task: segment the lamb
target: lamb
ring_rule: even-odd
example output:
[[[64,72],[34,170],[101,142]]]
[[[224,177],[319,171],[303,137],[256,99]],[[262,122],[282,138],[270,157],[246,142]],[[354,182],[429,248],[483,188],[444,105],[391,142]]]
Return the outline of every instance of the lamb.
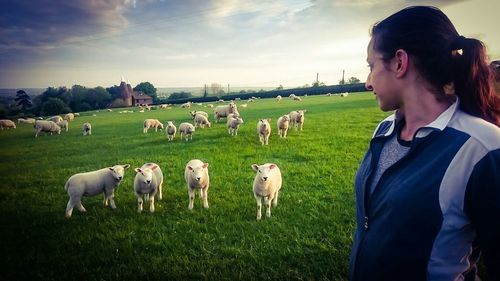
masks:
[[[141,213],[143,209],[143,197],[145,201],[149,201],[150,212],[155,212],[154,202],[154,198],[158,193],[158,200],[162,200],[162,193],[163,175],[160,167],[155,163],[146,163],[140,168],[135,168],[136,175],[134,181],[134,191],[137,197],[138,205],[138,212]]]
[[[279,118],[277,122],[278,133],[280,137],[285,138],[286,138],[287,132],[288,131],[290,118],[289,115],[284,115],[280,117]]]
[[[194,119],[195,126],[199,126],[198,125],[202,128],[206,127],[205,126],[206,124],[209,128],[211,127],[211,123],[208,120],[207,116],[205,116],[201,114],[196,114],[196,115]]]
[[[57,132],[59,135],[61,131],[61,130],[60,126],[56,124],[56,123],[52,121],[42,120],[36,120],[35,125],[34,123],[35,134],[35,138],[37,138],[38,134],[41,132],[46,132],[51,134],[55,132]]]
[[[197,159],[193,159],[188,162],[185,168],[185,172],[184,174],[188,189],[189,201],[188,209],[193,209],[195,194],[195,190],[198,189],[200,190],[200,196],[203,201],[203,206],[207,209],[209,208],[208,199],[209,179],[208,168],[209,164]]]
[[[300,127],[300,131],[304,130],[303,129],[304,119],[304,113],[307,111],[305,110],[300,110],[296,111],[292,111],[289,113],[290,121],[290,125],[291,125],[297,130],[298,127]]]
[[[216,119],[216,123],[222,118],[224,118],[228,116],[228,114],[237,112],[237,107],[235,103],[233,102],[231,102],[227,105],[222,105],[215,107],[214,112],[214,118]]]
[[[172,141],[174,140],[177,129],[175,125],[174,126],[174,121],[167,121],[166,130],[165,130],[168,141]]]
[[[27,119],[22,118],[18,118],[18,123],[34,124],[35,123],[35,119],[33,118],[25,118]]]
[[[282,99],[282,96],[281,95],[277,95],[276,98],[276,99],[279,103]]]
[[[90,123],[84,123],[82,127],[83,133],[84,136],[89,135],[91,135],[91,130],[92,128]]]
[[[57,123],[63,120],[64,119],[60,116],[53,116],[46,119],[48,121],[54,121],[52,122]]]
[[[63,120],[57,123],[56,124],[61,127],[62,130],[64,128],[67,133],[69,129],[69,121],[67,120]]]
[[[3,130],[4,128],[11,129],[9,128],[14,128],[15,130],[16,126],[15,123],[12,121],[8,119],[1,119],[0,122],[0,129]]]
[[[293,100],[297,101],[301,101],[302,100],[299,96],[295,96],[294,95]]]
[[[73,113],[67,113],[64,117],[63,119],[68,121],[69,122],[74,120],[75,116]]]
[[[344,92],[339,95],[342,97],[346,97],[350,94],[348,92]]]
[[[108,201],[112,209],[116,208],[114,200],[114,190],[118,187],[122,180],[126,170],[130,167],[129,163],[124,165],[116,165],[94,171],[74,174],[68,179],[65,185],[65,189],[70,197],[67,205],[65,214],[66,218],[70,218],[74,207],[76,206],[79,211],[86,212],[86,211],[81,202],[82,196],[93,196],[104,193],[104,206],[108,206]]]
[[[186,141],[188,141],[189,136],[190,137],[192,141],[192,136],[195,130],[195,127],[190,123],[184,122],[179,125],[179,131],[182,139],[184,135],[186,137]]]
[[[282,180],[281,173],[279,168],[276,164],[272,163],[267,163],[262,165],[252,164],[252,169],[257,173],[254,179],[253,186],[253,190],[257,205],[257,220],[261,220],[262,198],[264,199],[264,203],[266,207],[266,217],[270,219],[271,213],[271,201],[274,208],[276,207],[278,202],[278,195],[282,185]]]
[[[297,96],[296,95],[292,93],[292,94],[289,95],[289,98],[293,99]]]
[[[196,115],[199,114],[203,115],[208,118],[208,113],[203,111],[191,111],[190,113],[193,119],[195,119]]]
[[[181,108],[191,108],[191,102],[187,102],[183,104],[182,103]]]
[[[237,135],[237,134],[240,124],[244,123],[242,118],[238,117],[233,117],[229,118],[228,116],[227,126],[229,135]]]
[[[258,121],[257,128],[257,132],[259,137],[259,141],[260,141],[262,145],[268,145],[269,137],[271,133],[271,127],[269,123],[272,120],[268,118],[269,119],[261,119]]]
[[[80,116],[80,113],[74,113],[75,118],[76,116]]]
[[[143,133],[147,133],[150,127],[151,128],[155,128],[155,132],[157,132],[159,128],[161,131],[163,128],[163,124],[157,119],[145,119],[143,123]]]

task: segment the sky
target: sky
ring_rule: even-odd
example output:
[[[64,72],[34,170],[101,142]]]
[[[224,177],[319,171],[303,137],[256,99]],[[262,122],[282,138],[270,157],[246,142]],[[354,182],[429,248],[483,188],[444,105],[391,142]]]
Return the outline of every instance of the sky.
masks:
[[[435,5],[446,13],[462,35],[482,40],[486,45],[491,59],[500,59],[500,31],[495,23],[500,7],[500,1],[482,0],[442,1],[375,0],[135,0],[0,0],[0,88],[41,88],[80,85],[89,87],[118,85],[123,77],[133,86],[146,81],[157,87],[201,87],[215,83],[237,87],[295,87],[311,84],[318,79],[328,85],[338,84],[345,70],[345,78],[355,77],[365,82],[368,71],[366,60],[366,47],[370,38],[369,29],[376,22],[405,7],[415,5]]]

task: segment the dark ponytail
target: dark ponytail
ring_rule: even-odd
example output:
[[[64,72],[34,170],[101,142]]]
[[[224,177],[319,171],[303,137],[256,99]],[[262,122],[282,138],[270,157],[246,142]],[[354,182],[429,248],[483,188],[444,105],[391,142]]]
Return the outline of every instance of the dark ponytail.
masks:
[[[456,95],[460,98],[461,109],[472,115],[480,117],[500,127],[500,97],[495,91],[493,73],[488,64],[485,47],[481,41],[460,36],[447,16],[437,8],[426,6],[416,6],[406,8],[392,15],[373,26],[371,33],[374,40],[374,48],[383,55],[385,61],[392,59],[398,49],[403,49],[414,58],[415,65],[424,79],[429,83],[433,91],[438,99],[448,99],[443,86],[453,83]]]

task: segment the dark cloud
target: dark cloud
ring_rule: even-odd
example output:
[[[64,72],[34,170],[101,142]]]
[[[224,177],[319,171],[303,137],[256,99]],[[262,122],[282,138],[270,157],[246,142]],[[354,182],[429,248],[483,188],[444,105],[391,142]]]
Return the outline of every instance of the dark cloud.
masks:
[[[126,19],[122,17],[123,10],[132,4],[125,0],[103,0],[99,1],[77,0],[62,1],[58,0],[0,0],[0,52],[12,49],[32,49],[49,48],[62,43],[74,42],[97,35],[109,34],[122,28],[126,23]]]

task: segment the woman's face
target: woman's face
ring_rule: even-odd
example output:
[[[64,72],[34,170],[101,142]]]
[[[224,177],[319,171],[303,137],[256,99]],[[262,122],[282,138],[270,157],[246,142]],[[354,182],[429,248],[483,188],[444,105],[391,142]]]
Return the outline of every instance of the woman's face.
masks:
[[[367,48],[367,61],[370,71],[365,84],[366,88],[373,91],[378,101],[381,110],[386,111],[397,110],[401,105],[401,100],[399,91],[396,86],[397,84],[394,78],[394,73],[391,69],[392,61],[384,65],[384,63],[382,54],[377,51],[373,48],[373,36]]]

